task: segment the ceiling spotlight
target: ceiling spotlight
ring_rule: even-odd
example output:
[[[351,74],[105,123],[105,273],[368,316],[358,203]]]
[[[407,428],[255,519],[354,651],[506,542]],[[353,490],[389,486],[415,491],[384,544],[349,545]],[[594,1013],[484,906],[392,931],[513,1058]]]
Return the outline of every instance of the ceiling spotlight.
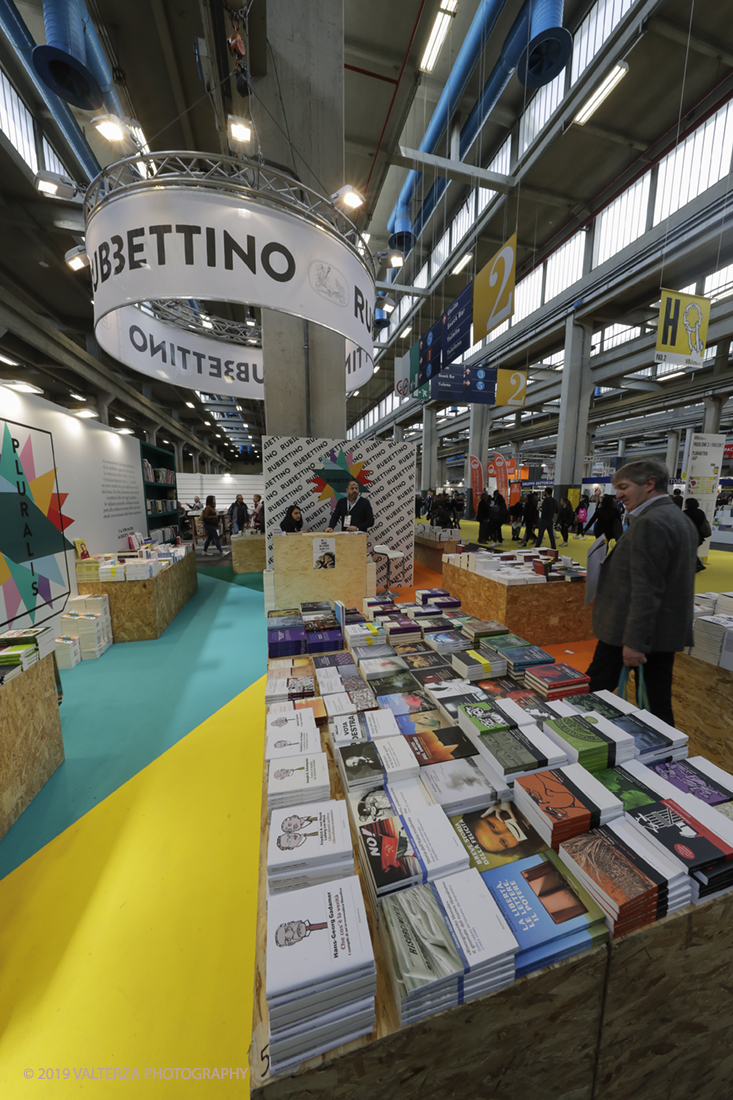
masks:
[[[254,327],[256,324],[255,320],[251,318],[247,318],[249,319],[246,319],[246,325],[250,327]]]
[[[110,142],[117,143],[130,139],[130,133],[127,125],[122,119],[113,114],[103,114],[92,119],[92,124],[103,137]]]
[[[0,361],[6,364],[11,366],[16,367],[20,366],[20,363],[0,353]]]
[[[385,258],[388,265],[393,268],[401,268],[404,264],[404,255],[399,249],[391,249],[386,252]]]
[[[351,185],[345,185],[336,192],[331,195],[331,199],[334,204],[341,204],[353,210],[357,209],[363,205],[365,201],[364,196]]]
[[[3,381],[2,384],[19,392],[33,394],[42,394],[43,392],[42,388],[22,380],[14,380],[12,381]]]
[[[464,270],[471,260],[473,254],[469,252],[470,253],[465,254],[452,270],[450,275],[458,275]]]
[[[203,328],[213,330],[214,326],[212,322],[208,319],[202,317],[201,323]]]
[[[44,170],[36,173],[34,183],[37,190],[41,193],[48,196],[66,200],[73,199],[79,194],[79,189],[73,180],[59,173]]]
[[[352,397],[355,397],[359,395],[360,391],[358,390],[357,390],[353,392]]]
[[[117,430],[119,434],[129,435],[134,434],[132,428],[124,427]]]
[[[247,342],[248,345],[255,346],[257,345],[257,340],[255,339],[248,339]]]
[[[235,143],[245,143],[250,141],[252,136],[252,130],[251,123],[246,119],[232,115],[228,115],[228,132],[230,140]]]
[[[205,424],[203,425],[210,427],[211,425],[211,423],[207,421],[203,423]]]
[[[395,301],[390,297],[385,295],[384,297],[380,296],[377,301],[378,306],[388,314],[392,313],[396,307]]]
[[[86,401],[86,397],[70,390],[70,397],[75,400],[82,401]],[[122,417],[117,419],[123,419]]]
[[[124,423],[126,418],[125,418],[115,415],[115,419],[120,422]],[[71,397],[75,396],[72,393]]]
[[[592,94],[575,117],[573,121],[579,125],[585,124],[628,72],[630,67],[627,62],[621,61],[613,66],[596,90]]]
[[[373,369],[373,373],[377,373],[380,369],[380,365],[378,364],[376,365],[375,365]]]
[[[186,407],[194,409],[195,407],[194,403],[188,401],[184,404],[186,404]]]
[[[96,418],[98,415],[98,413],[88,408],[81,408],[83,409],[70,410],[75,415],[80,418],[86,419],[91,418]]]
[[[78,245],[66,252],[64,258],[67,265],[74,271],[78,271],[90,265],[89,258],[87,254],[85,245]]]

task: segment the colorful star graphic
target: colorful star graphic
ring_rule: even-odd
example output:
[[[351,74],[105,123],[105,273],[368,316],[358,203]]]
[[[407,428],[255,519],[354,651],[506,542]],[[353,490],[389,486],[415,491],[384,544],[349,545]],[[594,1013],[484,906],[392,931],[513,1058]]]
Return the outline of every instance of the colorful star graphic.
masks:
[[[53,607],[53,599],[68,591],[68,580],[61,571],[66,568],[64,553],[73,547],[62,532],[74,521],[63,514],[62,508],[68,494],[59,494],[56,490],[56,471],[53,467],[37,475],[32,431],[5,423],[0,452],[0,623],[8,623],[27,612],[35,622],[35,614],[41,606]],[[25,441],[21,447],[13,437],[26,434]],[[43,439],[49,433],[39,433]]]
[[[346,496],[348,482],[353,480],[359,483],[361,494],[368,494],[371,482],[368,475],[372,472],[365,468],[365,461],[354,461],[353,451],[344,452],[341,447],[337,450],[332,450],[325,456],[321,458],[322,467],[313,471],[313,477],[307,480],[314,486],[311,492],[319,494],[318,501],[329,500],[332,511],[338,501]]]

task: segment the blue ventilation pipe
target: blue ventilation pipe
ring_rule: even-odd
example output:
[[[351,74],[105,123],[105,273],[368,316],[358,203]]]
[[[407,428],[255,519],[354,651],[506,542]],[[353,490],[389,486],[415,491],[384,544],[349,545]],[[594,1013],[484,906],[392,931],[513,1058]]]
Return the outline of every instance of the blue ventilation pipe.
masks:
[[[524,76],[528,86],[538,87],[548,83],[560,73],[567,62],[572,46],[572,35],[562,26],[563,0],[527,0],[506,38],[499,58],[467,120],[461,131],[459,142],[459,159],[464,160],[508,84],[512,75],[521,65],[525,65]],[[413,244],[448,185],[448,181],[439,176],[435,181],[412,225]]]
[[[79,126],[66,103],[59,99],[38,76],[32,58],[35,42],[12,0],[0,0],[0,28],[12,46],[45,103],[64,138],[73,152],[86,178],[90,181],[100,173],[100,167],[84,137]]]
[[[474,69],[503,8],[506,0],[481,0],[479,6],[419,147],[420,151],[433,153],[459,103]],[[412,229],[410,214],[410,205],[422,173],[415,170],[410,170],[402,187],[398,201],[388,221],[388,228],[390,232],[389,247],[408,252],[414,245],[416,237]]]
[[[98,110],[103,106],[108,113],[123,116],[124,111],[114,86],[111,69],[91,19],[82,0],[42,0],[47,43],[36,47],[33,52],[33,62],[40,77],[51,90],[71,104],[85,110]]]

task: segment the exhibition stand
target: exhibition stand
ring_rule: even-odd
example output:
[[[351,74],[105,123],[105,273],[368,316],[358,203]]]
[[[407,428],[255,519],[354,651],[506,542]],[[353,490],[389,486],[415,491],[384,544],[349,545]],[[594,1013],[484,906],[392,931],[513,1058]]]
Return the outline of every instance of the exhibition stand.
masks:
[[[415,553],[415,563],[425,566],[438,573],[443,573],[443,555],[458,553],[465,544],[463,540],[455,540],[439,541],[416,533],[414,537]]]
[[[262,572],[266,566],[266,538],[264,534],[246,532],[245,534],[232,536],[231,542],[232,560],[232,566],[234,574],[245,573]]]
[[[297,606],[302,602],[322,600],[340,600],[348,606],[360,605],[367,592],[367,535],[361,532],[334,532],[326,535],[321,532],[303,532],[298,534],[277,535],[272,538],[274,557],[274,591],[275,607],[282,608]]]
[[[158,639],[198,588],[195,553],[187,553],[181,560],[166,567],[154,577],[144,580],[117,582],[79,582],[79,594],[105,594],[109,596],[114,642],[123,642]]]
[[[531,638],[534,644],[542,646],[584,640],[593,637],[592,622],[592,608],[585,606],[586,585],[584,581],[523,585],[506,585],[482,575],[445,563],[443,567],[443,584],[450,594],[461,600],[462,611],[483,620],[496,620],[503,623],[514,633],[522,637]]]
[[[0,711],[0,837],[5,835],[24,810],[64,760],[64,752],[53,654],[49,654],[21,674],[2,686],[2,707]]]

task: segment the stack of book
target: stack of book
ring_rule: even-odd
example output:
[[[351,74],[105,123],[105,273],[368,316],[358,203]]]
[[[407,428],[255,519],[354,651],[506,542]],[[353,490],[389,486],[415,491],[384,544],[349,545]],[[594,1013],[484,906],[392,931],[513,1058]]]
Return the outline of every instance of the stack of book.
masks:
[[[543,725],[543,731],[566,752],[569,760],[581,764],[588,772],[597,772],[616,765],[616,742],[601,732],[596,724],[592,724],[576,715],[570,717],[554,717],[545,721]]]
[[[387,635],[383,627],[371,622],[347,625],[344,629],[344,640],[349,649],[353,652],[356,647],[387,644]]]
[[[382,615],[391,613],[396,610],[396,606],[393,600],[389,599],[383,599],[376,597],[366,597],[363,602],[363,607],[364,615],[371,621],[375,621]]]
[[[100,562],[99,571],[99,581],[103,583],[108,582],[122,582],[126,581],[126,564],[123,562],[118,562],[114,560],[105,560]]]
[[[126,561],[125,572],[127,581],[133,581],[150,579],[154,576],[153,561],[146,559],[135,559],[131,558]],[[102,579],[102,567],[100,567],[100,579]]]
[[[680,862],[689,876],[693,902],[697,904],[709,897],[726,892],[733,886],[733,821],[716,813],[715,809],[689,795],[680,793],[676,799],[667,798],[627,811],[627,816],[657,849]]]
[[[273,817],[270,822],[267,856],[267,876],[270,895],[304,888],[354,874],[353,850],[347,808],[343,801],[330,800],[319,803],[294,806]]]
[[[331,795],[327,755],[323,752],[318,752],[308,756],[292,756],[267,763],[267,785],[268,813],[287,807],[304,803],[320,802],[329,799]]]
[[[412,642],[421,640],[422,636],[422,631],[418,620],[400,616],[392,616],[381,621],[385,628],[389,644],[393,644],[396,642]]]
[[[589,689],[590,677],[564,663],[552,663],[554,664],[535,666],[527,669],[525,683],[528,688],[537,692],[542,698],[551,699],[559,699],[570,695],[587,694]]]
[[[448,655],[469,649],[472,646],[470,640],[459,630],[446,630],[444,631],[438,631],[426,634],[425,639],[430,648],[443,655]]]
[[[433,617],[435,613],[428,604],[399,604],[399,610],[400,614],[411,619],[418,620]]]
[[[482,872],[481,877],[497,903],[519,945],[515,960],[517,977],[570,957],[608,940],[608,931],[603,912],[591,896],[567,869],[554,851],[549,850],[516,861],[506,866]]]
[[[664,722],[656,716],[645,710],[634,710],[634,712],[613,719],[613,724],[634,738],[636,757],[646,763],[669,758],[678,759],[686,758],[688,751],[688,736]]]
[[[470,620],[464,624],[463,629],[473,644],[480,644],[481,640],[508,634],[509,631],[507,627],[495,620]]]
[[[362,675],[368,681],[388,676],[394,673],[407,670],[408,666],[404,659],[395,655],[387,657],[364,658],[359,661],[359,669]]]
[[[700,755],[684,760],[652,763],[649,769],[677,789],[713,806],[733,801],[733,776]]]
[[[428,606],[435,609],[439,615],[447,611],[456,610],[460,609],[461,605],[461,601],[456,597],[449,595],[431,597],[427,602]]]
[[[379,707],[374,693],[360,675],[348,676],[343,677],[343,682],[344,688],[352,703],[355,711],[359,712],[364,711],[375,710]]]
[[[351,877],[272,896],[267,907],[266,978],[265,990],[269,1017],[269,1055],[271,1072],[281,1073],[312,1057],[371,1032],[375,1023],[374,999],[376,988],[376,969],[363,896],[358,877]]]
[[[267,705],[313,697],[315,693],[315,678],[311,675],[298,674],[308,670],[295,668],[289,672],[283,669],[279,669],[273,672],[268,672],[265,691],[265,701]]]
[[[657,850],[632,824],[621,818],[601,828],[575,837],[560,846],[559,855],[563,863],[583,885],[606,914],[606,923],[614,939],[690,905],[691,895],[690,880],[677,861]]]
[[[108,648],[111,643],[100,615],[95,613],[81,613],[73,611],[65,613],[61,618],[61,624],[64,629],[64,633],[78,637],[80,642],[82,660],[99,658]]]
[[[76,666],[81,660],[81,648],[78,638],[68,635],[63,635],[56,639],[55,646],[56,659],[59,669],[70,669]]]
[[[472,736],[482,756],[507,784],[513,783],[518,777],[568,763],[567,755],[535,725],[512,728],[495,729],[491,732],[482,732],[482,720],[465,715],[466,730],[471,723],[473,728]]]
[[[511,678],[520,683],[525,684],[527,672],[532,666],[546,666],[554,663],[554,658],[548,653],[537,646],[530,645],[525,647],[510,647],[504,651],[506,656],[508,673]]]
[[[695,605],[705,610],[706,614],[714,614],[718,611],[725,612],[725,608],[717,605],[721,594],[714,592],[709,592],[705,593],[695,593]]]
[[[433,589],[421,589],[415,591],[415,602],[425,605],[440,597],[449,597],[450,595],[445,589],[439,588]]]
[[[508,632],[504,634],[491,636],[489,640],[482,639],[479,643],[479,649],[489,646],[493,650],[503,652],[514,648],[527,647],[531,644],[526,640],[515,634]]]
[[[419,655],[433,652],[423,639],[422,641],[413,642],[395,642],[394,647],[394,652],[398,655],[402,656],[413,655]]]
[[[399,735],[339,746],[334,753],[335,759],[345,791],[354,792],[386,782],[390,784],[418,776],[419,766],[404,737]]]
[[[100,578],[100,562],[104,560],[104,556],[98,556],[81,559],[77,559],[75,563],[76,571],[76,578],[78,583],[98,583]]]
[[[477,755],[458,759],[453,759],[446,762],[430,764],[421,768],[420,778],[436,803],[442,806],[445,813],[450,816],[468,813],[484,808],[497,802],[499,792],[503,793],[504,785],[481,757]]]
[[[342,651],[324,655],[316,655],[312,658],[312,662],[315,669],[328,668],[337,668],[346,667],[351,670],[348,674],[355,674],[356,667],[355,656],[351,651]]]
[[[356,645],[352,646],[349,652],[352,659],[358,663],[366,659],[372,660],[377,659],[383,659],[396,656],[396,650],[385,642],[374,645]]]
[[[310,654],[320,654],[343,649],[343,635],[340,628],[332,628],[327,630],[306,632],[307,652]]]
[[[296,609],[280,609],[267,612],[268,658],[275,658],[303,654],[307,653],[306,633],[300,610]]]
[[[733,629],[733,615],[727,614],[721,614],[719,610],[715,615],[708,615],[694,618],[694,644],[688,651],[691,656],[717,666],[720,661],[720,657],[727,630]]]
[[[470,861],[441,806],[432,805],[420,810],[362,825],[358,831],[361,863],[365,873],[366,888],[371,900],[373,914],[378,917],[378,902],[390,893],[424,882],[432,882],[468,868]]]
[[[592,710],[581,714],[569,704],[582,696],[575,696],[560,700],[549,700],[546,705],[552,721],[559,719],[569,719],[570,723],[566,731],[566,741],[575,738],[573,752],[582,752],[588,743],[588,729],[592,730],[594,738],[599,738],[608,745],[608,768],[634,760],[637,754],[635,741],[632,735],[615,722]],[[557,727],[547,726],[549,735],[555,737]],[[583,723],[582,729],[576,723],[577,718]],[[587,770],[597,770],[594,766]]]
[[[426,691],[433,706],[438,708],[444,724],[459,725],[460,707],[488,701],[488,695],[477,684],[461,680],[456,680],[435,685],[427,685]]]
[[[18,666],[23,673],[39,662],[39,653],[35,645],[24,643],[6,644],[0,646],[0,666],[7,667]]]
[[[68,610],[90,613],[95,613],[99,615],[102,623],[105,640],[112,644],[113,640],[111,618],[109,604],[109,596],[105,594],[86,594],[70,598],[68,605]]]
[[[452,667],[463,677],[471,681],[477,681],[487,678],[497,678],[505,676],[507,671],[507,664],[506,657],[497,651],[492,651],[487,647],[481,650],[468,649],[451,655]]]
[[[382,920],[380,924],[394,997],[402,1026],[431,1016],[437,1012],[465,1003],[512,984],[515,978],[514,957],[519,945],[476,870],[469,869],[429,885],[419,885],[386,898],[382,906]]]
[[[409,747],[421,768],[436,764],[477,756],[478,749],[458,725],[450,725],[404,735]]]
[[[324,696],[344,691],[342,672],[343,673],[345,667],[347,676],[358,675],[357,667],[353,664],[349,666],[326,666],[315,670],[315,678],[320,695]]]
[[[440,662],[429,668],[411,670],[409,674],[414,682],[424,688],[441,685],[455,681],[466,682],[447,662],[444,657],[436,653],[435,655]]]
[[[622,815],[624,811],[623,803],[579,764],[570,764],[559,768],[538,772],[517,779],[514,788],[514,799],[517,806],[549,846],[556,850],[563,841],[607,823]]]
[[[412,813],[435,804],[430,794],[419,778],[415,778],[395,783],[379,783],[371,787],[347,793],[346,802],[355,830],[364,824],[407,813]]]
[[[311,714],[301,712],[290,715],[268,715],[266,729],[265,760],[269,761],[298,756],[308,756],[320,753],[322,748],[320,732]]]
[[[733,592],[719,592],[716,608],[716,611],[722,614],[729,615],[733,615]]]
[[[450,817],[451,824],[469,856],[470,865],[480,872],[505,865],[518,859],[547,850],[546,843],[512,802],[504,801],[496,805],[492,804],[468,813]]]
[[[378,740],[384,737],[397,737],[402,734],[392,712],[380,709],[357,713],[351,713],[334,718],[329,724],[329,735],[334,748],[344,745],[352,745],[365,741]]]
[[[54,652],[56,647],[56,641],[53,630],[49,627],[31,627],[23,629],[11,629],[0,634],[0,647],[23,644],[36,646],[39,661]]]

